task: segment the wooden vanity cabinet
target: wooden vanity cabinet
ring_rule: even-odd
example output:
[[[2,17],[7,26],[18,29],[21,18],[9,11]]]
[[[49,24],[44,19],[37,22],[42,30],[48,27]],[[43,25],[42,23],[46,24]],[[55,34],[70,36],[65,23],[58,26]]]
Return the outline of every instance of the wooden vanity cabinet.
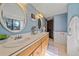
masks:
[[[23,51],[16,56],[44,56],[47,49],[49,37],[49,35],[47,35],[45,36],[35,43]]]

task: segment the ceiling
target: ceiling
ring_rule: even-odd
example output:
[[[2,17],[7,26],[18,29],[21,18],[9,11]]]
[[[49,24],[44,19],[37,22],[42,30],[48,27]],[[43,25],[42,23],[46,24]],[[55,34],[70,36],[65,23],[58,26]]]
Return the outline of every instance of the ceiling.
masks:
[[[33,6],[39,11],[44,14],[45,17],[49,17],[59,14],[67,13],[67,3],[32,3]]]

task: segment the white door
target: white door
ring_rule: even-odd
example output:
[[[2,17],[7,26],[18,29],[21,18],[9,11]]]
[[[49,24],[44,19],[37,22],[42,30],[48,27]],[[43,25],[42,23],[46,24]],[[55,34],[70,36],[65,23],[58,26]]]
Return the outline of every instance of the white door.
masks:
[[[75,17],[72,17],[71,21],[68,27],[68,33],[67,46],[67,51],[68,55],[79,55],[78,50],[78,43],[77,40],[78,42],[77,37],[78,34],[77,31],[78,33],[77,28],[78,23],[77,25],[78,22],[77,22],[79,19],[76,15]]]

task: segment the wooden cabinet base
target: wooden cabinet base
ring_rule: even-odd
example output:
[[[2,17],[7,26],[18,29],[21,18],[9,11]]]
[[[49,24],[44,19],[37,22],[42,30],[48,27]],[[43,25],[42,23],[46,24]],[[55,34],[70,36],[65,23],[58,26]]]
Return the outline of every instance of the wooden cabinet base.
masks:
[[[26,49],[17,55],[18,56],[44,56],[47,49],[49,37],[48,33],[47,35],[42,38],[38,41]]]

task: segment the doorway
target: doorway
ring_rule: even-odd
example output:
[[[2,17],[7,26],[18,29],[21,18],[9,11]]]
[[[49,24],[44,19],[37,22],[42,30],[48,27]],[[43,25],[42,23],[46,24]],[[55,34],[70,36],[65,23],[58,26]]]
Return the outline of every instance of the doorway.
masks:
[[[47,21],[47,32],[49,32],[49,38],[53,39],[54,37],[53,36],[54,24],[54,19],[51,19]]]

